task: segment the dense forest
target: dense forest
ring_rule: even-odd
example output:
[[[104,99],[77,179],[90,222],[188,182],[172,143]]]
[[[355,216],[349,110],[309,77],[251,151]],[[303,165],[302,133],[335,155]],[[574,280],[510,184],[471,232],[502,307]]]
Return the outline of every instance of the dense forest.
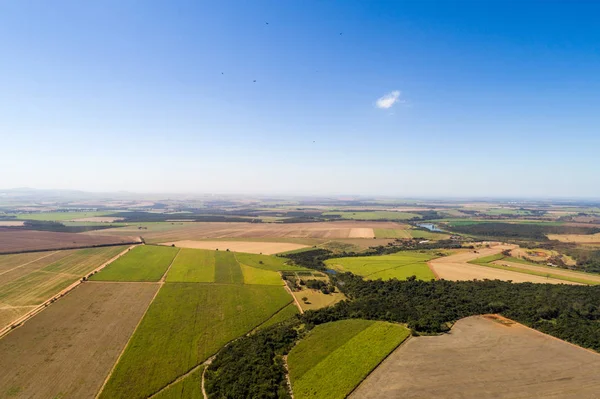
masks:
[[[547,234],[592,234],[600,232],[600,228],[595,228],[555,225],[533,224],[519,224],[494,222],[478,223],[464,225],[455,225],[448,228],[452,231],[465,234],[482,237],[486,237],[531,240],[548,241]]]

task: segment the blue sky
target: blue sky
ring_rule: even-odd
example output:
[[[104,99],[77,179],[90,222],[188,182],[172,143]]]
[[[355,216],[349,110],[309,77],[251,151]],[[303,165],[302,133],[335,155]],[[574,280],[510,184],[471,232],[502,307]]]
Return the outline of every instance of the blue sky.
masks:
[[[1,187],[69,188],[96,191],[126,191],[332,195],[583,197],[600,197],[600,23],[600,3],[586,2],[280,1],[29,1],[0,2],[0,87]],[[392,92],[398,99],[388,108],[379,108],[376,101]]]

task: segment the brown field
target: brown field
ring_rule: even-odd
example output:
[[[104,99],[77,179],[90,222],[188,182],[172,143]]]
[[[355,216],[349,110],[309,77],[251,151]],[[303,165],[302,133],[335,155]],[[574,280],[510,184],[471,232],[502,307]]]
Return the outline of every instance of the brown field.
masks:
[[[375,222],[341,221],[339,222],[297,223],[290,224],[278,223],[250,223],[192,222],[148,225],[142,230],[136,225],[104,230],[90,234],[115,234],[142,235],[148,243],[172,242],[174,241],[189,240],[233,238],[274,238],[297,239],[324,239],[329,240],[362,237],[366,236],[372,238],[374,228],[401,229],[403,225],[398,223],[390,222]]]
[[[596,274],[578,272],[555,267],[530,265],[514,262],[502,260],[492,262],[492,263],[500,265],[513,267],[517,268],[522,269],[545,273],[550,273],[556,275],[564,276],[568,278],[574,278],[583,279],[600,283],[600,275]]]
[[[126,247],[115,246],[109,247],[32,253],[8,255],[0,255],[0,330],[21,316],[34,309],[78,280],[128,248]]]
[[[548,237],[551,240],[557,240],[563,242],[571,243],[594,244],[600,244],[600,232],[595,234],[584,235],[582,234],[549,234]]]
[[[207,249],[212,250],[229,250],[235,252],[240,252],[270,255],[274,254],[308,247],[305,245],[290,243],[286,243],[251,241],[202,241],[185,240],[179,241],[162,243],[161,245],[173,246],[181,248]]]
[[[492,280],[497,279],[506,281],[511,280],[517,283],[524,282],[543,283],[566,284],[577,284],[577,283],[522,273],[471,264],[469,262],[478,258],[485,257],[500,253],[506,249],[513,249],[516,247],[512,245],[495,244],[490,248],[478,249],[476,254],[472,250],[464,251],[452,255],[431,260],[428,264],[439,278],[443,279],[456,281],[477,279],[479,280],[488,279]]]
[[[15,227],[24,226],[24,221],[9,221],[3,220],[5,221],[0,221],[0,227]]]
[[[0,228],[0,253],[6,253],[36,251],[99,246],[106,245],[117,245],[138,242],[138,237],[122,236],[115,236],[101,235],[49,232],[29,230],[13,230]]]
[[[110,283],[86,282],[20,327],[14,330],[0,340],[0,398],[94,398],[160,285],[145,283]]]
[[[449,334],[411,338],[398,348],[376,369],[365,380],[350,397],[355,399],[370,398],[456,398],[464,399],[495,398],[535,398],[560,399],[598,398],[600,390],[600,355],[506,320],[502,323],[482,316],[476,316],[458,320]]]

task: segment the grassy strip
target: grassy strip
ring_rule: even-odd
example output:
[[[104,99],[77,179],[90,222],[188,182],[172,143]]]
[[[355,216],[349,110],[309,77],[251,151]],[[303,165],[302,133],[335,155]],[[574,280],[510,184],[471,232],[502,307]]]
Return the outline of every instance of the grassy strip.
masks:
[[[240,266],[233,252],[221,251],[215,251],[215,282],[219,283],[242,284],[244,283],[244,277]]]

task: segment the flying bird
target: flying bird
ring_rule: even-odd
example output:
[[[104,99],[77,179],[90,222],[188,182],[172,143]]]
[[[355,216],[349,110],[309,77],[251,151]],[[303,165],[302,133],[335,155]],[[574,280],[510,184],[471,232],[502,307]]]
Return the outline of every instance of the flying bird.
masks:
[[[257,80],[253,80],[253,82],[257,82]]]

